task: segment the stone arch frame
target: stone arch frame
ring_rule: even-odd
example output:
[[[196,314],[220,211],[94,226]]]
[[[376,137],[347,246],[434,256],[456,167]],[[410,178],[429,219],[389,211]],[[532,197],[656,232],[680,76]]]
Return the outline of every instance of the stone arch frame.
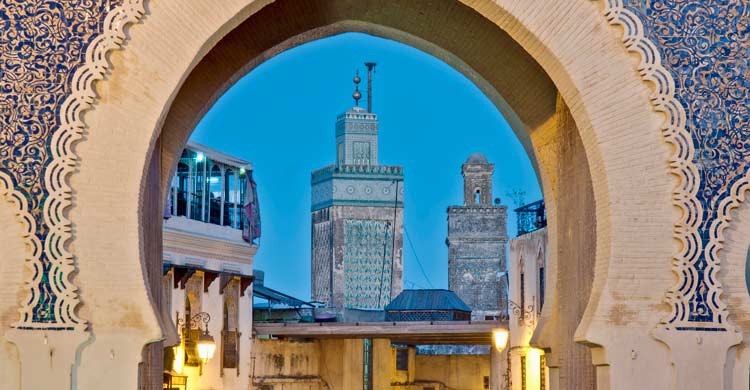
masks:
[[[603,164],[599,151],[599,147],[595,141],[597,137],[594,130],[595,126],[592,125],[586,111],[595,107],[586,107],[587,105],[581,102],[583,96],[578,92],[579,87],[574,86],[575,82],[571,80],[571,76],[564,71],[565,67],[559,65],[559,60],[545,46],[537,41],[537,37],[530,33],[526,28],[525,24],[520,22],[513,17],[506,13],[504,9],[499,6],[486,4],[475,5],[481,9],[483,15],[491,17],[495,23],[502,23],[507,30],[514,32],[514,38],[524,38],[526,41],[524,47],[534,54],[536,58],[544,59],[546,63],[545,69],[551,75],[555,74],[553,78],[558,85],[560,92],[575,111],[584,143],[589,145],[587,152],[591,166],[591,176],[598,176],[597,210],[597,214],[600,218],[600,222],[606,229],[608,216],[608,193],[606,175],[604,172]],[[169,121],[169,115],[166,111],[170,104],[175,103],[170,99],[174,99],[179,84],[184,82],[191,68],[197,66],[197,61],[210,49],[210,45],[216,43],[222,35],[228,32],[235,25],[246,18],[252,12],[257,11],[258,6],[256,2],[235,13],[227,24],[211,34],[197,50],[197,54],[189,62],[188,67],[178,71],[179,80],[170,80],[170,82],[176,81],[175,87],[169,87],[171,92],[164,97],[162,91],[158,91],[161,95],[158,100],[162,102],[157,107],[163,107],[161,112],[157,114],[155,130],[150,133],[150,135],[142,134],[138,142],[140,148],[144,146],[143,142],[147,141],[146,145],[152,145],[158,132],[158,127],[164,122],[164,131],[168,133],[167,128]],[[648,126],[649,130],[658,127],[652,112],[641,104],[645,99],[646,94],[643,87],[640,83],[630,83],[635,86],[636,92],[629,96],[624,96],[632,103],[629,105],[622,105],[620,100],[618,107],[622,108],[621,115],[633,118],[634,106],[638,107],[634,110],[640,115],[640,123],[646,123],[653,126]],[[120,89],[132,88],[133,84],[138,86],[135,88],[143,88],[148,89],[144,93],[150,94],[156,91],[143,84],[149,82],[142,78],[140,82],[133,83],[127,75],[120,74],[113,72],[111,79],[101,84],[102,96],[117,95],[121,93]],[[113,113],[103,105],[99,109],[92,112],[92,127],[103,128],[109,127],[105,124],[114,120],[118,115]],[[630,67],[627,63],[627,56],[622,52],[622,48],[618,46],[616,41],[609,41],[609,48],[617,53],[618,59],[603,57],[618,65],[623,74],[627,74],[622,78],[632,78],[631,73],[624,71]],[[187,133],[183,133],[182,137],[164,138],[161,139],[161,150],[174,150],[181,149],[187,137]],[[609,248],[597,245],[598,257],[600,260],[598,267],[597,277],[601,278],[606,276],[607,262],[607,256],[602,254],[607,252]],[[595,22],[595,24],[602,24],[596,12],[596,4],[584,3],[587,8],[581,13],[584,18]],[[459,69],[469,75],[491,98],[495,95],[499,96],[496,92],[493,94],[492,90],[488,88],[486,83],[479,81],[476,74],[471,72],[471,69]],[[93,164],[93,159],[90,165],[82,164],[81,174],[76,176],[81,182],[85,182],[91,173],[96,173],[89,169]],[[148,27],[151,22],[152,26],[155,19],[155,15],[149,15],[150,21],[141,26],[137,26],[133,31],[134,37],[130,45],[133,46],[137,42],[139,29]],[[94,136],[92,132],[92,138],[80,147],[82,157],[95,150],[95,143],[91,142]],[[518,129],[520,128],[525,130],[525,126],[517,120],[513,119],[518,117],[512,111],[503,113],[510,117],[512,123],[515,122],[514,128]],[[115,70],[119,63],[128,62],[124,58],[120,58],[120,52],[113,53],[112,60]],[[172,162],[168,160],[170,153],[165,153],[166,159],[162,156],[163,166],[166,169],[171,169]],[[604,282],[603,278],[599,283],[599,291],[594,291],[592,296],[594,301],[598,300],[597,295],[601,294],[601,289]],[[168,69],[160,70],[149,67],[163,78]],[[590,342],[598,344],[596,335],[592,335],[595,337],[587,337]],[[207,107],[191,107],[198,112],[207,109]],[[609,132],[616,132],[619,126],[610,126]],[[179,10],[172,9],[176,16],[181,17]],[[600,38],[610,40],[612,39],[604,33]],[[122,52],[124,57],[128,56],[129,48]],[[423,49],[426,48],[418,44],[407,42]],[[668,181],[666,176],[656,181]],[[347,28],[352,31],[353,27],[350,24]],[[541,181],[548,180],[542,175]],[[263,54],[269,56],[274,53],[273,52]],[[148,75],[140,75],[147,79]],[[530,142],[527,141],[526,146],[529,147]],[[535,124],[542,127],[543,123]],[[602,105],[597,108],[602,111]],[[125,114],[120,110],[119,115]],[[452,62],[452,65],[456,66],[456,62]],[[593,315],[593,313],[588,313],[587,316]],[[545,185],[545,188],[550,188],[550,186]],[[197,15],[191,14],[192,18]],[[599,121],[605,120],[600,117]],[[372,33],[374,31],[364,31]],[[83,172],[89,168],[88,172]],[[170,68],[169,64],[165,67]],[[166,178],[170,175],[164,175]],[[553,207],[554,203],[549,205]],[[140,155],[141,151],[136,154]],[[527,13],[526,17],[530,17]],[[167,64],[160,64],[163,66]],[[583,80],[576,80],[580,82]]]
[[[0,276],[4,282],[0,286],[0,374],[3,378],[3,385],[14,389],[20,387],[20,378],[15,376],[17,369],[22,357],[19,348],[15,345],[19,340],[11,327],[17,327],[22,319],[29,316],[30,308],[28,304],[32,297],[26,292],[34,287],[23,285],[29,281],[29,272],[34,267],[42,249],[42,245],[37,236],[29,233],[35,231],[36,221],[29,212],[27,204],[23,194],[15,189],[12,178],[0,170],[0,218],[9,228],[4,229],[0,234],[0,241],[3,245],[2,254],[9,257],[3,257],[0,263]],[[22,240],[13,242],[14,234],[20,235]]]
[[[582,79],[570,80],[576,78],[571,76],[559,73],[569,72],[571,68],[575,68],[576,66],[573,61],[569,63],[559,64],[566,71],[552,69],[552,65],[548,64],[554,64],[557,60],[554,54],[550,54],[547,50],[550,47],[554,48],[555,45],[540,48],[539,46],[545,46],[545,43],[534,42],[539,37],[526,30],[526,26],[532,26],[531,30],[533,30],[540,36],[547,39],[553,39],[549,36],[549,32],[545,37],[545,30],[540,22],[534,26],[535,15],[530,15],[531,11],[520,9],[523,7],[515,7],[512,1],[501,3],[500,8],[512,10],[512,17],[513,21],[510,22],[506,20],[501,22],[496,22],[499,24],[504,24],[505,28],[514,32],[514,38],[524,43],[524,47],[537,58],[540,59],[540,62],[549,66],[548,71],[552,74],[559,72],[553,77],[561,92],[571,106],[577,121],[581,126],[581,119],[584,123],[581,129],[583,136],[584,144],[591,146],[593,142],[595,146],[599,141],[608,139],[600,136],[608,134],[614,138],[615,132],[609,132],[605,129],[599,126],[587,127],[592,124],[586,119],[590,119],[590,122],[595,122],[602,117],[597,118],[596,112],[602,113],[602,107],[591,107],[591,102],[585,105],[586,97],[579,96],[575,96],[577,92],[575,87],[570,85],[584,82]],[[598,176],[598,179],[611,179],[609,180],[601,180],[597,181],[596,185],[601,187],[596,188],[597,194],[597,216],[602,218],[603,221],[607,221],[608,214],[614,220],[618,218],[617,211],[618,207],[625,207],[621,205],[617,205],[617,201],[621,201],[622,199],[615,201],[611,201],[610,196],[612,193],[611,189],[623,188],[620,185],[611,183],[612,179],[618,179],[617,175],[612,175],[612,170],[618,171],[611,165],[617,165],[615,161],[611,161],[607,153],[601,153],[602,156],[592,156],[601,158],[599,159],[589,156],[589,160],[592,164],[592,176]],[[602,248],[602,245],[597,245],[597,259],[604,259],[605,262],[597,261],[597,268],[595,286],[594,290],[599,293],[599,298],[601,298],[601,293],[606,288],[602,285],[609,281],[616,284],[616,278],[609,278],[611,271],[617,271],[616,274],[621,270],[613,270],[614,266],[611,262],[607,261],[609,257],[618,258],[616,254],[609,256],[610,247]],[[489,5],[484,3],[478,2],[471,2],[472,7],[482,10],[483,14],[493,16],[501,19],[506,15],[502,15],[502,11],[499,12],[493,9],[494,5]],[[607,235],[606,239],[602,238],[598,233],[597,240],[607,242],[607,240],[612,239],[611,235],[616,234],[611,230],[616,230],[611,227],[617,225],[614,221],[611,225],[597,226],[598,232],[605,232]],[[602,311],[593,306],[592,309],[587,311],[587,317],[585,322],[595,321],[596,314],[591,311],[599,311],[601,315]],[[237,16],[246,11],[249,12],[256,4],[247,7],[235,14],[234,18],[241,20],[242,16]],[[617,118],[617,113],[628,111],[622,107],[618,107],[615,113],[608,112],[612,115],[608,119]],[[554,9],[548,12],[564,10],[569,12],[573,14],[577,11],[571,11],[565,8],[565,5],[556,5],[561,9]],[[616,68],[620,71],[612,71],[616,75],[621,75],[622,67]],[[131,160],[122,159],[124,161],[136,161],[136,166],[141,164],[139,159]],[[587,154],[590,153],[596,154],[597,147],[594,147],[594,152],[587,148]],[[112,79],[123,77],[115,72]],[[605,144],[597,145],[603,149],[607,149],[606,141]],[[583,69],[578,69],[585,75],[591,76],[591,73],[586,73]],[[139,149],[136,154],[139,156],[143,156],[142,150]],[[628,62],[620,55],[619,57],[615,56],[619,60],[623,60],[623,62]],[[534,9],[538,4],[530,4],[529,8]],[[110,80],[103,84],[112,84],[117,82]],[[104,100],[110,97],[106,94],[102,94]],[[627,98],[640,98],[643,96],[629,96]],[[664,184],[660,181],[658,185],[660,190],[664,189],[660,187]],[[194,11],[191,9],[181,11],[188,13]],[[114,68],[117,69],[117,64],[113,57]],[[597,337],[585,337],[590,340],[595,340]],[[577,2],[577,5],[587,7],[581,2]],[[582,326],[581,329],[587,328],[591,324],[586,324],[586,326]],[[597,172],[598,168],[608,172]],[[181,10],[173,9],[178,15]],[[112,102],[103,102],[102,105],[103,106]],[[617,128],[617,126],[612,126],[607,129]],[[87,163],[82,158],[82,165]],[[645,120],[639,124],[643,124],[649,121]],[[156,122],[160,121],[163,118],[158,118]],[[84,157],[84,153],[80,152],[81,156]],[[572,29],[576,26],[568,26]],[[602,31],[596,31],[598,35]],[[635,113],[641,113],[637,109]],[[595,305],[599,302],[591,302]],[[161,72],[156,75],[162,76]],[[613,60],[613,58],[609,58],[606,60]],[[636,95],[642,91],[638,90]],[[537,40],[544,42],[544,39]],[[551,26],[549,30],[554,30]],[[598,111],[596,109],[592,110],[592,108],[598,108]],[[609,161],[609,165],[604,163]],[[132,186],[132,182],[127,184]],[[148,152],[144,153],[147,157]],[[599,71],[603,68],[597,68]],[[165,100],[156,100],[160,102]],[[624,130],[625,126],[620,128]],[[532,36],[524,36],[527,34]],[[77,237],[76,241],[80,241]],[[601,252],[605,252],[603,256]],[[607,309],[603,309],[605,313]],[[518,22],[518,25],[513,24]],[[103,88],[108,88],[110,85]],[[542,178],[543,182],[546,179]],[[659,268],[660,272],[663,269]],[[585,24],[581,23],[579,26]],[[565,86],[567,82],[569,85]],[[622,222],[618,220],[617,223]],[[656,309],[657,312],[661,310]],[[573,98],[571,103],[571,97]],[[589,139],[586,137],[592,137]],[[548,56],[548,58],[543,57]],[[627,97],[619,96],[625,98]],[[589,131],[587,136],[587,131]],[[600,204],[605,203],[605,205]],[[676,220],[677,218],[672,219]]]
[[[747,260],[750,255],[750,201],[750,197],[746,194],[740,205],[730,213],[732,223],[724,233],[725,237],[723,259],[723,266],[720,273],[724,291],[723,297],[726,301],[732,315],[732,322],[741,330],[742,342],[729,348],[726,355],[727,363],[725,378],[728,388],[737,389],[744,389],[750,387],[750,293],[747,288],[745,274],[748,264]]]

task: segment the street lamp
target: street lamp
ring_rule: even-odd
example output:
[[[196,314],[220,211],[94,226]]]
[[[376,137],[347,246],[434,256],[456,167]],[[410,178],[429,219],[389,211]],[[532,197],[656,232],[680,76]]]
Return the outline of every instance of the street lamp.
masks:
[[[209,314],[205,312],[201,312],[191,317],[189,309],[185,314],[184,320],[178,316],[176,326],[182,330],[182,342],[185,347],[185,352],[189,355],[195,351],[190,348],[194,345],[197,350],[198,357],[200,362],[199,365],[200,366],[199,375],[202,375],[202,371],[203,365],[208,363],[209,360],[213,358],[216,348],[216,344],[214,338],[210,334],[208,330],[208,324],[211,318]],[[191,330],[196,330],[200,333],[196,341],[192,339]],[[204,325],[201,331],[201,322]]]
[[[213,358],[216,348],[216,344],[213,337],[207,331],[199,337],[197,345],[198,350],[198,354],[203,364],[207,364],[209,360]]]
[[[507,329],[501,328],[496,328],[492,331],[494,346],[498,352],[502,352],[507,346],[508,341],[509,337],[509,333]]]

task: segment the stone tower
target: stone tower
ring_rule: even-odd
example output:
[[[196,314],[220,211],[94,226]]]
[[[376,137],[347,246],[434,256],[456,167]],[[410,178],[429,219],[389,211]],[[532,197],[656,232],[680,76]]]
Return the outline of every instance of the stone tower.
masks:
[[[507,207],[492,203],[492,177],[494,170],[494,164],[489,163],[482,153],[473,153],[462,166],[462,173],[464,180],[464,206],[452,206],[448,208],[448,236],[446,241],[449,251],[449,288],[471,307],[473,320],[492,319],[506,313],[507,304],[506,259],[506,250],[507,240],[506,221]]]
[[[378,119],[376,113],[356,106],[338,116],[336,123],[336,163],[313,172],[311,181],[312,195],[311,207],[312,239],[312,299],[325,303],[328,307],[339,308],[381,309],[400,293],[403,287],[403,263],[402,258],[403,236],[403,169],[399,166],[384,166],[378,164]],[[357,102],[360,96],[357,89],[354,96]],[[355,77],[355,83],[359,83],[359,77]]]

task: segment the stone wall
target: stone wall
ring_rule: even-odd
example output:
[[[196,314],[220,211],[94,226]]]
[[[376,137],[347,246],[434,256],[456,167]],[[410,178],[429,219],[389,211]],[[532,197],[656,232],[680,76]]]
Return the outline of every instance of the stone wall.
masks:
[[[403,290],[403,209],[390,207],[334,206],[313,212],[313,270],[312,281],[313,299],[323,301],[336,308],[364,308],[382,307]],[[352,237],[347,238],[347,225],[351,230],[357,221],[369,221],[377,226],[372,227],[383,233],[388,230],[387,235],[371,242],[352,241]],[[359,259],[346,251],[350,245],[352,251],[359,250],[373,254],[370,257]],[[370,293],[360,296],[354,291],[358,288],[369,289]],[[363,270],[375,271],[367,275],[363,275]],[[369,307],[358,305],[358,303],[369,303]],[[355,282],[350,281],[358,276],[362,277]],[[386,230],[386,222],[391,226]],[[385,257],[377,255],[385,252]],[[396,235],[392,236],[394,228]],[[379,295],[380,305],[377,305]]]
[[[545,164],[555,179],[551,187],[545,190],[545,200],[554,207],[553,215],[548,215],[549,224],[546,233],[555,237],[549,249],[557,263],[556,274],[554,267],[545,267],[548,274],[547,283],[547,303],[550,315],[543,327],[544,336],[542,346],[551,350],[547,357],[547,363],[552,369],[551,374],[559,389],[594,389],[595,375],[589,348],[576,342],[575,335],[590,299],[594,274],[594,266],[596,250],[596,232],[595,203],[587,158],[574,121],[564,101],[559,97],[555,119],[544,138],[544,149],[550,162]],[[534,134],[542,139],[543,133]]]
[[[484,315],[497,316],[505,312],[507,301],[504,276],[500,274],[506,270],[506,245],[507,241],[506,224],[506,206],[456,206],[448,208],[448,237],[446,241],[448,247],[449,289],[455,292],[473,311],[473,318],[484,319]]]

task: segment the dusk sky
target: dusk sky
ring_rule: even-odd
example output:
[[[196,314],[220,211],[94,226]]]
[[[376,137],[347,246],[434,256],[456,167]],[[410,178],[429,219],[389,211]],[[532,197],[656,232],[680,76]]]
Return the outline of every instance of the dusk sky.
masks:
[[[513,200],[506,193],[515,189],[524,190],[526,203],[541,199],[541,191],[528,157],[501,114],[479,89],[461,74],[443,62],[414,48],[393,41],[356,33],[346,33],[291,49],[269,60],[245,76],[222,97],[197,126],[192,140],[251,161],[258,186],[263,230],[258,253],[255,258],[255,269],[265,270],[265,285],[303,299],[310,298],[310,172],[333,163],[335,158],[335,117],[354,104],[352,97],[354,71],[358,68],[364,81],[360,86],[366,106],[366,60],[378,63],[373,85],[373,109],[380,118],[379,163],[386,165],[403,165],[405,173],[405,233],[404,250],[405,288],[447,288],[446,206],[462,204],[461,165],[472,152],[481,151],[495,164],[494,193],[509,209],[508,234],[513,237],[516,229]],[[417,258],[421,261],[425,272],[420,269]]]

